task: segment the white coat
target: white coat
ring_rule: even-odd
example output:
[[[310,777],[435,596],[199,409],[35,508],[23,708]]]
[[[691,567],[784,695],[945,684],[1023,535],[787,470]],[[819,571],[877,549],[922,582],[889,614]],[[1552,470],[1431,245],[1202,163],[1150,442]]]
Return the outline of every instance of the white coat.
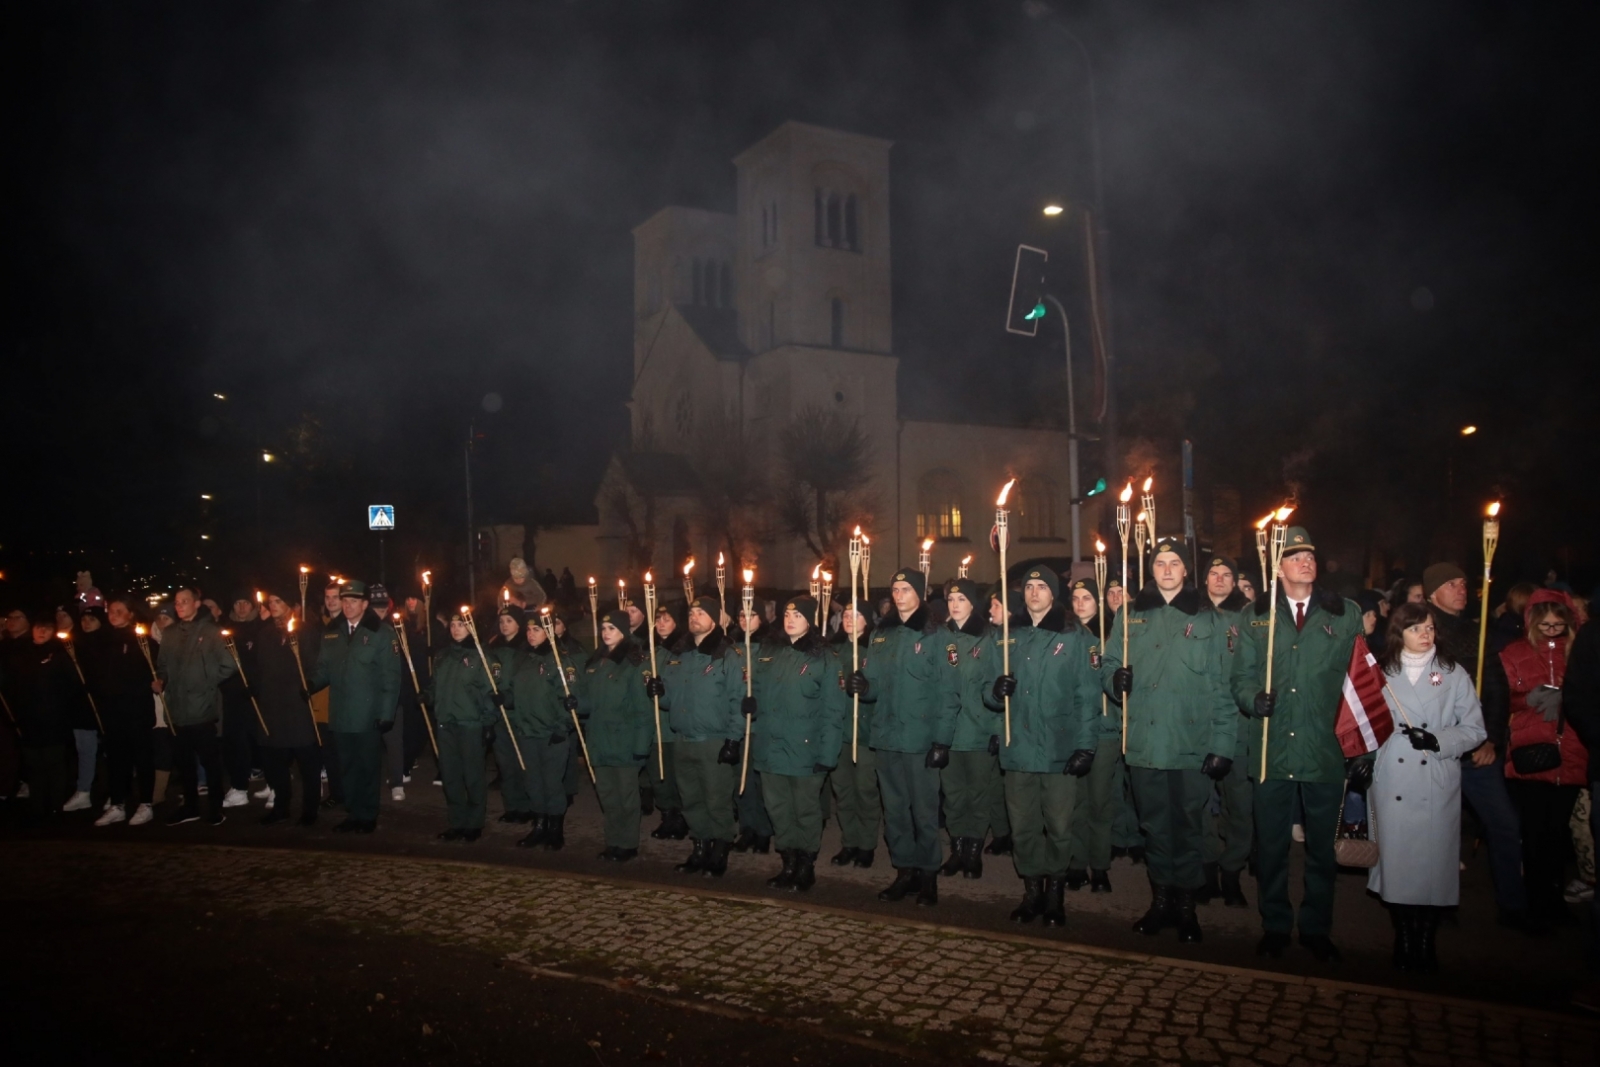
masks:
[[[1433,658],[1413,684],[1404,670],[1386,676],[1385,698],[1395,718],[1396,730],[1377,751],[1372,785],[1368,795],[1380,860],[1369,872],[1368,888],[1390,904],[1452,906],[1459,902],[1459,870],[1461,791],[1461,757],[1479,747],[1487,737],[1481,707],[1468,670],[1460,666],[1446,669]],[[1440,752],[1416,750],[1402,730],[1408,720],[1410,725],[1425,729],[1438,738]]]

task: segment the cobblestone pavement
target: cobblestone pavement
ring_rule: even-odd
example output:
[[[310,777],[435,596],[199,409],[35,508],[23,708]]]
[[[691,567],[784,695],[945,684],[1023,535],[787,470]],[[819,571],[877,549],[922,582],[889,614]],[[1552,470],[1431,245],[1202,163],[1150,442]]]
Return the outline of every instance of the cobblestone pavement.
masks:
[[[181,847],[12,842],[0,898],[10,909],[42,896],[94,886],[100,896],[147,894],[162,905],[230,909],[268,920],[278,910],[467,946],[542,970],[614,980],[626,987],[801,1022],[832,1034],[869,1039],[944,1060],[1005,1063],[1133,1063],[1478,1065],[1600,1063],[1600,1027],[1581,1019],[1320,981],[865,917],[825,908],[744,900],[712,892],[658,889],[568,875],[436,860],[201,846]]]

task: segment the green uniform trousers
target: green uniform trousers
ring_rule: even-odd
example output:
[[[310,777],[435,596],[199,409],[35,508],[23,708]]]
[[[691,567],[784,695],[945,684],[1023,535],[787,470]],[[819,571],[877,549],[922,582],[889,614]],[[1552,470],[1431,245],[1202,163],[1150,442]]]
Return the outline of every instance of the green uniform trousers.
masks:
[[[566,797],[575,797],[580,787],[580,778],[586,774],[580,769],[580,759],[582,752],[582,744],[578,739],[577,735],[569,733],[569,742],[567,748],[567,758],[563,780]]]
[[[1343,784],[1271,780],[1255,785],[1254,812],[1257,839],[1260,907],[1265,932],[1289,934],[1295,925],[1295,913],[1289,898],[1289,855],[1297,796],[1303,805],[1305,841],[1304,895],[1297,919],[1300,935],[1328,935],[1331,931],[1336,865],[1334,839]]]
[[[346,810],[350,819],[357,822],[376,822],[379,814],[379,798],[383,749],[383,735],[374,728],[358,732],[333,732],[342,774],[342,788]],[[220,783],[212,782],[212,789],[219,788]]]
[[[1121,806],[1125,768],[1119,751],[1110,745],[1100,749],[1088,775],[1074,780],[1077,784],[1069,863],[1069,868],[1105,871],[1109,868],[1112,846],[1113,826]]]
[[[1140,832],[1137,814],[1134,806],[1127,768],[1119,753],[1117,779],[1113,791],[1114,817],[1112,835],[1113,846],[1123,848],[1142,847],[1144,842]]]
[[[1024,772],[1012,770],[1005,773],[1003,780],[1013,842],[1013,859],[1018,874],[1023,877],[1063,877],[1068,867],[1077,783],[1073,778],[1061,773]]]
[[[551,745],[549,735],[529,737],[517,734],[527,766],[525,785],[530,804],[525,810],[541,815],[563,815],[567,808],[565,777],[567,769],[569,748],[577,747],[577,740],[564,737],[560,744]]]
[[[461,830],[482,829],[486,820],[487,792],[485,753],[481,726],[446,723],[437,728],[440,774],[447,806],[448,828]]]
[[[755,769],[750,769],[746,777],[745,788],[742,793],[737,793],[740,778],[735,774],[732,781],[732,788],[736,793],[736,806],[740,829],[747,829],[761,837],[771,837],[775,830],[764,801],[761,776]]]
[[[604,817],[604,842],[606,846],[625,849],[638,849],[640,837],[639,767],[632,765],[621,767],[594,767],[597,793]]]
[[[1253,841],[1253,787],[1247,771],[1248,760],[1240,759],[1235,761],[1227,776],[1218,784],[1220,812],[1214,817],[1208,818],[1204,857],[1206,863],[1217,863],[1223,871],[1238,872],[1247,865]]]
[[[825,775],[790,776],[770,773],[763,775],[763,794],[774,828],[774,844],[779,849],[796,849],[815,854],[820,848],[822,829],[821,794]]]
[[[1201,855],[1203,846],[1205,810],[1210,798],[1212,781],[1198,770],[1164,770],[1130,766],[1128,772],[1144,838],[1147,867],[1151,883],[1185,889],[1198,889],[1205,883]]]
[[[504,809],[508,812],[521,812],[533,810],[527,790],[525,770],[518,760],[516,751],[513,747],[510,733],[504,722],[496,720],[493,727],[493,752],[499,772],[499,782]],[[516,744],[523,749],[523,762],[527,760],[525,739],[518,735]]]
[[[737,767],[716,761],[724,741],[715,739],[703,741],[676,741],[671,744],[681,808],[688,825],[690,836],[698,841],[717,840],[731,841],[735,837],[734,807],[729,798],[737,785]]]
[[[882,808],[877,777],[877,757],[875,752],[865,745],[858,745],[858,762],[851,763],[850,741],[846,738],[837,764],[830,777],[840,827],[842,847],[875,850],[878,844],[882,825]]]
[[[877,752],[879,788],[883,804],[886,839],[892,864],[897,869],[934,870],[943,864],[943,848],[938,833],[939,771],[925,766],[926,754],[881,750]]]
[[[661,747],[663,754],[662,759],[658,762],[656,745],[652,741],[645,769],[648,779],[648,786],[652,789],[655,807],[663,812],[682,810],[682,802],[675,765],[676,742],[667,739]],[[665,775],[661,775],[660,768],[664,762]]]
[[[996,837],[1006,836],[1010,833],[998,757],[981,750],[974,752],[950,751],[948,765],[940,773],[946,829],[951,838],[974,838],[982,840],[991,829]]]

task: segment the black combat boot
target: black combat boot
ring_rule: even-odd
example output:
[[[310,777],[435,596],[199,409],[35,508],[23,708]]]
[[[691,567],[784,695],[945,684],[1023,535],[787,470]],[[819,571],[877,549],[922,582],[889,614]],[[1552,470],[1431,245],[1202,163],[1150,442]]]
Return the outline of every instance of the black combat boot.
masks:
[[[897,868],[895,881],[878,894],[878,900],[885,902],[899,902],[910,892],[918,888],[920,883],[921,875],[917,869],[911,868]]]
[[[795,858],[795,872],[791,883],[788,887],[791,891],[807,892],[816,882],[814,866],[816,854],[808,851],[793,850],[792,854]]]
[[[1249,906],[1241,886],[1241,871],[1234,871],[1220,870],[1220,881],[1223,902],[1226,907],[1235,908],[1244,908]]]
[[[646,786],[642,786],[640,790],[640,797],[641,817],[651,815],[655,810],[654,799],[655,794],[653,787]]]
[[[731,846],[731,850],[742,853],[750,851],[758,836],[749,828],[741,827]]]
[[[1173,921],[1171,915],[1173,902],[1171,890],[1166,886],[1152,883],[1152,902],[1148,911],[1133,926],[1133,931],[1153,937]]]
[[[1136,865],[1145,864],[1146,849],[1143,845],[1135,845],[1128,848],[1126,853],[1131,862]]]
[[[1102,870],[1090,869],[1090,880],[1089,884],[1091,893],[1108,893],[1113,890],[1109,879],[1108,871]]]
[[[965,861],[963,869],[963,877],[973,879],[981,879],[983,872],[983,842],[981,838],[967,838],[966,843]]]
[[[920,906],[935,906],[938,902],[937,882],[939,873],[938,867],[922,871],[916,900],[916,904]]]
[[[659,825],[649,833],[651,837],[658,840],[670,839],[674,837],[676,811],[662,810]]]
[[[1086,870],[1081,868],[1068,868],[1063,882],[1065,890],[1078,891],[1088,882],[1088,875]]]
[[[460,840],[470,844],[475,842],[480,839],[482,832],[482,828],[472,828],[463,831]]]
[[[779,851],[782,858],[782,867],[779,873],[766,881],[766,885],[770,888],[779,889],[789,889],[793,887],[797,871],[798,858],[800,854],[798,850],[786,849]]]
[[[1013,922],[1028,923],[1043,912],[1044,879],[1037,877],[1024,877],[1024,896],[1022,902],[1011,913],[1010,917]]]
[[[966,838],[958,837],[951,839],[949,857],[940,870],[941,874],[948,877],[963,871],[965,866],[965,852]]]
[[[707,856],[707,842],[697,839],[694,843],[690,854],[685,861],[674,866],[674,871],[687,874],[698,873],[704,869]]]
[[[448,841],[455,841],[460,839],[465,834],[463,830],[456,828],[450,828],[436,835],[439,840]]]
[[[1011,835],[995,836],[984,849],[984,852],[993,855],[1010,855],[1014,849]]]
[[[1208,904],[1214,899],[1223,897],[1223,891],[1220,881],[1220,871],[1217,863],[1205,863],[1203,867],[1204,882],[1200,888],[1195,891],[1195,899],[1197,904]]]
[[[1197,919],[1196,911],[1197,895],[1194,889],[1175,889],[1175,913],[1179,941],[1185,943],[1199,943],[1202,939],[1202,931]]]
[[[544,815],[534,815],[530,832],[516,842],[517,847],[533,847],[542,843],[548,831],[549,818]]]
[[[547,817],[546,830],[541,846],[544,850],[557,851],[564,846],[564,825],[565,813]]]
[[[1066,886],[1065,879],[1052,877],[1045,880],[1043,895],[1043,925],[1048,928],[1062,928],[1066,922],[1064,907],[1064,893]]]
[[[859,850],[853,847],[845,846],[830,859],[830,863],[835,866],[847,866],[853,861]]]
[[[1408,905],[1390,904],[1389,908],[1395,935],[1392,964],[1396,970],[1407,971],[1414,969],[1416,965],[1416,929],[1412,920],[1413,907]]]
[[[855,856],[853,862],[854,866],[861,869],[869,869],[873,866],[875,855],[875,849],[858,849],[855,850]]]
[[[1414,935],[1416,970],[1426,973],[1433,973],[1439,970],[1436,949],[1436,937],[1441,917],[1441,908],[1433,906],[1416,906],[1411,909]]]
[[[703,874],[708,877],[719,877],[726,874],[730,842],[718,839],[711,839],[706,844],[706,851],[704,864],[701,869]]]

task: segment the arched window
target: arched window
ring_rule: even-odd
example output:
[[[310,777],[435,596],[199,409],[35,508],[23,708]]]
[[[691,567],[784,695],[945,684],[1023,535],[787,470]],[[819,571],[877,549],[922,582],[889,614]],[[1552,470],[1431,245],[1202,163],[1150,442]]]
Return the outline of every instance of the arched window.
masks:
[[[844,208],[844,246],[852,251],[859,251],[860,247],[858,231],[858,219],[857,198],[853,193],[846,197]]]
[[[701,261],[696,257],[692,262],[691,272],[692,276],[692,305],[699,306],[703,301],[703,291],[701,267]]]
[[[826,237],[825,214],[825,200],[823,190],[819,187],[815,189],[814,206],[814,242],[818,245],[824,245]]]
[[[841,212],[841,199],[836,193],[830,193],[827,199],[827,244],[833,247],[842,247],[843,241],[843,232]]]
[[[957,539],[964,537],[960,484],[955,475],[949,470],[941,468],[925,473],[918,481],[918,511],[916,524],[917,538]]]
[[[722,261],[721,267],[720,290],[720,306],[728,308],[733,306],[732,292],[733,284],[731,265],[728,261]]]
[[[831,345],[835,348],[844,348],[844,301],[837,297],[830,300],[831,328]]]
[[[1019,480],[1011,499],[1013,503],[1013,520],[1018,538],[1025,539],[1052,539],[1057,537],[1056,518],[1056,494],[1054,482],[1047,478],[1039,476]]]
[[[762,225],[762,246],[766,247],[770,245],[770,218],[768,206],[763,206]]]

